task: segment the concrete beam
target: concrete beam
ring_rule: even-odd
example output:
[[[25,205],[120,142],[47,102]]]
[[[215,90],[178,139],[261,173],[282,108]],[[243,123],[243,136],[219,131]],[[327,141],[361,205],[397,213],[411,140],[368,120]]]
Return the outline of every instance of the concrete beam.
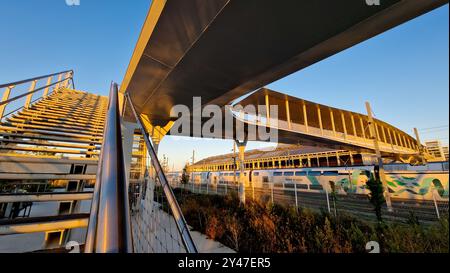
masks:
[[[42,202],[63,201],[86,200],[92,200],[92,193],[88,192],[75,193],[71,192],[67,192],[65,193],[54,193],[32,194],[0,194],[0,203],[26,202]]]
[[[9,173],[0,173],[0,179],[5,180],[60,180],[94,180],[96,179],[96,175],[86,175],[64,174],[41,174],[35,173],[31,174]]]
[[[51,231],[56,230],[62,230],[80,228],[84,228],[88,226],[89,214],[77,214],[75,215],[69,215],[46,217],[18,219],[11,221],[0,221],[0,236],[7,235],[30,233],[35,233]]]

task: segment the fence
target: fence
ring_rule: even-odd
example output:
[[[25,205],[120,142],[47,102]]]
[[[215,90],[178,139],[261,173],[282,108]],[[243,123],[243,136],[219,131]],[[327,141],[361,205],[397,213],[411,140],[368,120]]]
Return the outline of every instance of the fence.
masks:
[[[197,253],[197,249],[193,240],[186,222],[170,185],[158,158],[150,136],[144,126],[142,116],[138,115],[129,96],[127,94],[126,99],[136,119],[139,128],[143,136],[149,160],[148,168],[143,180],[140,184],[140,190],[137,196],[134,192],[132,202],[133,203],[131,222],[133,238],[133,250],[137,253]],[[136,184],[133,190],[136,193]]]
[[[137,197],[131,212],[131,219],[133,234],[133,245],[135,253],[186,253],[188,252],[183,242],[183,240],[178,230],[174,216],[169,207],[168,201],[163,192],[161,184],[157,178],[146,177],[144,183],[140,184],[139,194],[133,194]]]
[[[348,214],[352,214],[368,221],[376,221],[373,205],[369,201],[367,195],[355,194],[347,194],[328,192],[325,190],[319,190],[313,191],[302,189],[296,183],[277,184],[269,183],[264,187],[256,187],[252,186],[246,187],[246,198],[256,200],[265,203],[269,202],[286,206],[298,208],[307,208],[319,211],[324,211],[336,216],[343,213]],[[420,200],[392,198],[393,211],[388,211],[386,206],[382,207],[383,217],[386,221],[399,222],[406,222],[414,217],[424,223],[429,223],[437,221],[442,217],[448,216],[449,200],[439,200],[434,193],[434,200]],[[231,184],[219,184],[215,185],[192,183],[182,184],[177,181],[171,181],[172,188],[181,188],[197,194],[212,194],[225,195],[238,192],[238,186]]]

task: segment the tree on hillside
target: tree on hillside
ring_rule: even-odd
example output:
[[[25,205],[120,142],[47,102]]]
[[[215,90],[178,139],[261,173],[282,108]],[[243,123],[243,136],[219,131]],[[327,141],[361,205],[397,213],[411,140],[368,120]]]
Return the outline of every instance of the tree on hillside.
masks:
[[[185,167],[183,169],[181,179],[181,183],[184,184],[188,184],[189,180],[190,177],[188,172],[187,170],[188,166],[186,164]]]
[[[370,175],[370,179],[367,181],[366,185],[370,192],[368,196],[370,201],[374,207],[374,210],[377,218],[379,222],[383,222],[382,215],[382,207],[385,202],[384,193],[384,189],[381,181],[379,177],[379,176]]]

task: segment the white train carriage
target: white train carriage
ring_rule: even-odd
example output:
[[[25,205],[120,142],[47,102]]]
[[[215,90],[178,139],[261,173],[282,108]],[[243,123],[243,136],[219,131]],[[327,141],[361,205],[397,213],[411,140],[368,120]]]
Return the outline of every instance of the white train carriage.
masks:
[[[205,181],[211,185],[217,186],[220,182],[220,172],[209,172],[209,176],[207,181]]]
[[[368,194],[366,183],[374,173],[374,166],[358,166],[356,167],[312,168],[282,169],[258,170],[248,170],[244,172],[244,182],[247,186],[251,186],[265,188],[273,186],[276,187],[291,188],[296,187],[299,191],[328,192],[336,191],[339,194]],[[407,166],[407,171],[395,171],[391,170],[386,172],[386,182],[392,197],[411,199],[431,200],[435,198],[439,200],[448,200],[449,190],[449,182],[448,171],[441,170],[437,171],[423,170],[424,166],[418,166],[416,171],[414,166]],[[240,171],[223,171],[221,172],[213,172],[193,173],[195,183],[224,184],[232,185],[239,182],[240,178]],[[391,168],[396,169],[400,166],[396,164]],[[433,165],[429,165],[427,169],[436,167]]]
[[[238,170],[236,173],[232,171],[229,171],[225,172],[221,172],[218,174],[219,180],[218,178],[219,184],[232,184],[239,182],[240,177],[240,173]],[[247,171],[245,173],[244,171],[245,178],[246,176],[247,178],[246,174],[251,171]],[[244,179],[247,180],[246,178]],[[236,179],[235,177],[236,175]]]
[[[210,172],[194,172],[190,174],[192,176],[189,178],[191,183],[200,184],[204,184],[209,183],[209,180]]]
[[[168,172],[167,174],[166,172],[166,177],[169,183],[174,184],[176,184],[180,182],[181,180],[181,173],[179,172]]]
[[[276,187],[287,187],[291,188],[294,184],[297,189],[302,190],[321,191],[326,190],[330,193],[333,189],[341,193],[352,192],[365,193],[365,188],[358,188],[358,185],[365,184],[369,176],[370,168],[360,169],[362,168],[347,168],[343,167],[334,169],[326,168],[283,169],[265,170],[256,170],[250,175],[251,181],[256,187],[264,187],[265,185],[272,184]]]

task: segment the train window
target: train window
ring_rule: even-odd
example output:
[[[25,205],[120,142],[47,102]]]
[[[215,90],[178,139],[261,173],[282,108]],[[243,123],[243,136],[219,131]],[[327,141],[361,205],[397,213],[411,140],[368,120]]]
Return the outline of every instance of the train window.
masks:
[[[259,176],[259,172],[254,172],[254,176]]]
[[[284,176],[294,176],[294,172],[284,172]]]
[[[298,171],[300,172],[295,172],[295,176],[307,176],[307,172],[305,171]]]
[[[276,176],[282,176],[282,172],[274,172],[273,175]]]
[[[325,176],[337,176],[339,175],[338,171],[324,171],[323,174]]]
[[[304,184],[298,184],[296,185],[297,189],[308,189],[308,185]]]
[[[269,180],[268,176],[263,176],[263,183],[269,183]]]
[[[84,174],[85,170],[85,165],[79,165],[73,164],[71,167],[71,172],[69,173],[74,174]]]
[[[321,185],[310,185],[310,189],[313,190],[323,190],[323,186]]]
[[[308,174],[310,176],[321,176],[321,171],[309,171]]]
[[[70,192],[74,192],[78,191],[79,187],[80,181],[70,181],[67,183],[66,190],[66,191]]]

